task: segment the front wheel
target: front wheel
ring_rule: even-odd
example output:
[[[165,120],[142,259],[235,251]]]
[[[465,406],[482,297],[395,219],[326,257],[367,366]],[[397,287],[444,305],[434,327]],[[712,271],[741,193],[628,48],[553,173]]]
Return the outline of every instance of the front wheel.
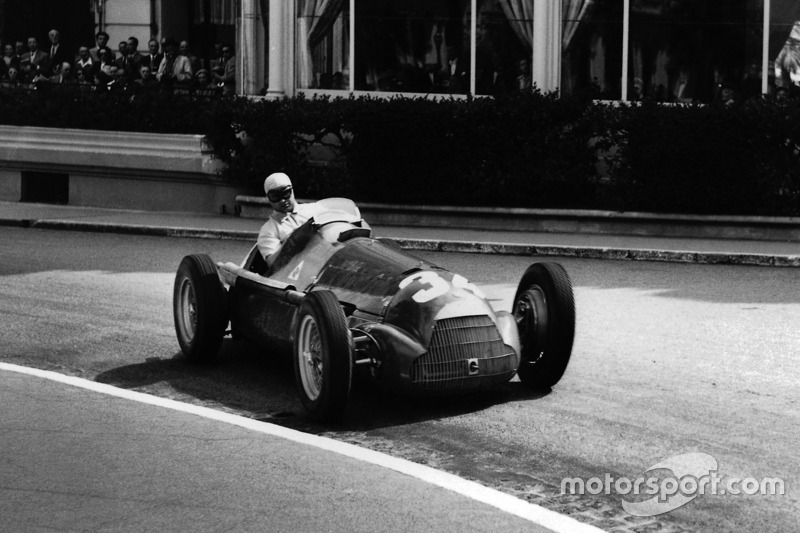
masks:
[[[215,357],[223,339],[228,321],[228,315],[225,290],[218,276],[216,267],[209,256],[202,254],[185,256],[179,266],[175,279],[173,297],[173,311],[176,333],[182,352],[193,362],[207,362]]]
[[[528,268],[520,281],[514,300],[513,314],[518,326],[522,351],[518,374],[522,383],[531,388],[542,389],[554,386],[563,376],[570,358],[574,339],[575,321],[574,295],[571,282],[566,272],[561,265],[554,263],[535,263]]]
[[[335,295],[329,291],[321,290],[308,293],[304,298],[299,308],[294,341],[294,363],[297,386],[302,403],[307,410],[315,419],[326,422],[336,421],[343,415],[349,396],[352,382],[353,366],[352,355],[353,343],[341,305]]]

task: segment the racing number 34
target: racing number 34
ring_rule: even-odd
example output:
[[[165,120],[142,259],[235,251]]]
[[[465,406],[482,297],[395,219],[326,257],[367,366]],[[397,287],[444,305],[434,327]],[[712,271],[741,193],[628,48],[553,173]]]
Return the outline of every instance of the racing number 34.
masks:
[[[416,281],[428,287],[419,290],[411,298],[418,303],[425,303],[444,295],[450,290],[450,286],[467,290],[484,299],[484,296],[477,287],[462,276],[458,275],[454,275],[450,283],[434,271],[418,271],[404,279],[400,283],[399,287],[402,289]]]

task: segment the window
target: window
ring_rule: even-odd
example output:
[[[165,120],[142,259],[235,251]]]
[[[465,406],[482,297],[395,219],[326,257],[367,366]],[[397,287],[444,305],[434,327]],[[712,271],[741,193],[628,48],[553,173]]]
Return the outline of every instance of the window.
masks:
[[[463,95],[470,94],[495,94],[531,85],[530,71],[533,35],[533,0],[296,0],[295,84],[300,89]],[[473,21],[473,11],[478,14]]]
[[[764,0],[728,0],[724,2],[705,0],[563,0],[562,89],[564,95],[590,91],[598,98],[632,100],[647,98],[668,102],[710,102],[721,97],[724,90],[730,90],[739,97],[759,96],[762,92],[762,78],[769,70],[763,59]],[[627,50],[623,50],[623,42],[627,42]],[[797,3],[783,0],[787,5]]]
[[[533,32],[533,3],[526,0],[484,0],[478,3],[478,11],[476,45],[476,95],[499,95],[515,89],[531,87],[531,67]]]
[[[300,0],[297,5],[296,52],[296,82],[298,88],[328,89],[339,90],[350,88],[349,48],[350,14],[348,0]]]

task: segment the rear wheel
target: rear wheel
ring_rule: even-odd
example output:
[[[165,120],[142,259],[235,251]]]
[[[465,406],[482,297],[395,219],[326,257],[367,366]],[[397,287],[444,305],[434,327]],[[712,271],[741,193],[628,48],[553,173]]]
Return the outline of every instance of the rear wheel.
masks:
[[[297,387],[303,405],[313,417],[321,421],[330,422],[341,418],[346,407],[351,388],[353,369],[352,353],[353,343],[347,324],[345,315],[336,297],[332,292],[322,290],[308,293],[300,305],[295,333],[294,350],[294,362]]]
[[[518,326],[522,351],[518,375],[523,384],[529,387],[538,389],[552,387],[562,378],[569,361],[574,340],[575,320],[574,295],[571,282],[566,272],[561,265],[554,263],[535,263],[528,268],[520,281],[514,300],[513,313]]]
[[[215,264],[208,255],[191,255],[183,258],[179,266],[176,276],[173,295],[173,311],[176,333],[181,350],[192,362],[206,362],[214,358],[218,352],[228,321],[228,317],[225,290],[218,276]]]

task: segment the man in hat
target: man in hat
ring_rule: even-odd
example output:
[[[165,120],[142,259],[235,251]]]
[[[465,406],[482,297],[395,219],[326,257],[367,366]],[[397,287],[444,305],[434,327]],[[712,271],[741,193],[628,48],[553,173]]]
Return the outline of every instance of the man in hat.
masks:
[[[268,265],[272,265],[277,255],[276,253],[291,233],[316,214],[316,203],[298,204],[295,197],[291,180],[287,174],[278,172],[269,175],[264,182],[265,193],[273,211],[268,220],[263,225],[259,233],[257,244],[258,248]]]

